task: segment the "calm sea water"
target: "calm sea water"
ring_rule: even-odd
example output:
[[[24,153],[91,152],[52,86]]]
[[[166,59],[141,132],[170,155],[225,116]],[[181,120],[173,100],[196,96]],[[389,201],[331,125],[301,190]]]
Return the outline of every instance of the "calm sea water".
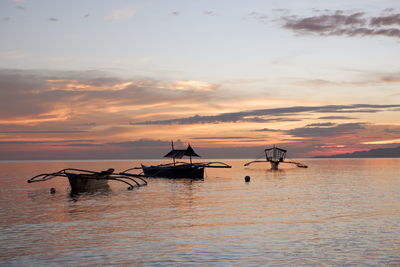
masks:
[[[305,159],[308,169],[285,166],[279,171],[269,171],[264,163],[243,168],[244,160],[224,160],[233,165],[233,169],[206,169],[207,177],[202,181],[159,179],[148,179],[149,185],[129,192],[122,183],[110,182],[111,191],[70,197],[67,179],[59,178],[47,182],[27,184],[26,179],[40,173],[50,172],[69,167],[102,170],[112,167],[119,171],[139,165],[139,162],[122,161],[52,162],[0,162],[0,266],[88,266],[100,265],[143,266],[375,266],[400,266],[400,159]],[[247,175],[251,176],[251,183],[245,183],[243,178]],[[50,187],[56,188],[56,194],[49,194]]]

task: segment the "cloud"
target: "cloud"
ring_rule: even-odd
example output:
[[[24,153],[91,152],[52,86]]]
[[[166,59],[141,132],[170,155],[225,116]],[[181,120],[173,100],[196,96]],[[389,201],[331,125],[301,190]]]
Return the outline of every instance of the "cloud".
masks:
[[[363,17],[365,13],[361,12],[355,13],[349,15],[345,15],[342,11],[337,11],[333,14],[324,15],[312,16],[314,17],[299,18],[295,16],[290,16],[284,18],[286,22],[284,26],[285,28],[294,30],[299,31],[312,32],[323,33],[329,31],[333,31],[341,27],[354,26],[362,26],[366,24],[366,21]]]
[[[400,138],[396,138],[398,139],[383,140],[375,141],[366,142],[362,142],[362,144],[380,145],[387,144],[400,144]]]
[[[70,147],[99,147],[103,146],[102,144],[92,143],[71,143],[67,144],[57,144],[52,146]]]
[[[146,151],[145,147],[151,148],[162,147],[169,148],[169,141],[156,138],[185,138],[199,140],[198,143],[213,146],[229,146],[271,142],[265,136],[270,134],[277,138],[289,138],[292,143],[302,138],[311,143],[313,137],[327,136],[326,139],[336,139],[325,132],[340,133],[357,131],[355,126],[336,124],[334,119],[350,119],[346,116],[331,116],[336,114],[345,115],[366,112],[400,111],[400,105],[372,105],[368,104],[303,106],[286,106],[279,108],[269,108],[248,110],[240,104],[229,105],[221,102],[232,96],[220,93],[219,85],[194,80],[182,81],[142,78],[121,78],[99,71],[56,71],[8,70],[0,69],[0,97],[2,104],[0,111],[0,134],[4,142],[35,141],[43,143],[29,143],[30,155],[37,155],[43,151],[58,158],[68,156],[73,157],[75,151],[80,158],[113,158],[129,158],[133,155],[160,156],[158,148],[151,152]],[[386,132],[382,129],[398,129],[394,127],[373,128],[369,125],[360,125],[369,129],[360,129],[368,138],[361,141],[370,142],[379,141],[382,136],[387,140],[398,138],[398,134]],[[295,129],[288,130],[280,130],[280,126],[275,126],[274,122],[300,121],[306,118],[317,118],[323,115],[328,115],[320,118],[330,121],[316,121],[302,128],[305,123],[297,124]],[[23,143],[9,144],[6,151],[0,152],[1,158],[18,158],[17,151],[26,151]],[[249,132],[248,125],[223,125],[212,127],[208,125],[196,125],[194,129],[190,124],[241,123],[244,122],[258,123],[260,129]],[[237,112],[217,113],[221,106]],[[65,143],[45,141],[47,140],[64,139],[71,141]],[[54,147],[58,147],[57,154],[51,154]],[[67,154],[63,154],[62,147],[69,149]],[[201,139],[192,138],[194,131]],[[78,142],[77,139],[94,141]],[[2,143],[2,150],[8,144]],[[174,124],[183,124],[182,128]],[[314,135],[306,131],[315,131]],[[291,124],[285,124],[285,129]]]
[[[115,91],[124,90],[130,87],[146,88],[147,87],[170,90],[173,91],[195,91],[210,92],[215,90],[221,85],[217,84],[214,84],[202,81],[190,80],[175,81],[171,82],[167,81],[160,81],[152,79],[143,79],[123,80],[111,77],[76,77],[78,80],[61,78],[62,79],[48,79],[47,82],[52,85],[50,86],[51,90],[84,91]]]
[[[43,133],[50,134],[58,134],[75,133],[79,133],[86,132],[88,131],[78,130],[40,130],[15,130],[13,131],[0,131],[0,133],[5,133],[7,134],[12,133],[33,134],[45,134]]]
[[[261,23],[266,23],[268,19],[268,16],[264,14],[257,12],[252,12],[248,13],[245,17],[246,21],[247,19],[254,20],[255,20]]]
[[[207,10],[203,12],[204,15],[211,16],[215,16],[216,14],[216,13],[210,10]]]
[[[378,27],[385,26],[400,25],[400,14],[393,14],[391,15],[378,17],[374,17],[370,19],[370,23],[369,21],[370,26]]]
[[[344,124],[340,124],[332,127],[303,127],[292,129],[285,132],[295,137],[329,137],[348,134],[352,134],[360,130],[365,129],[365,127],[363,123],[348,123]]]
[[[87,123],[83,123],[82,126],[94,126],[99,125],[95,122],[91,122]]]
[[[134,8],[123,8],[119,9],[116,9],[112,10],[110,15],[106,18],[113,21],[125,21],[130,19],[135,15],[136,11]]]
[[[351,120],[356,119],[358,118],[346,116],[322,116],[324,117],[320,117],[317,119],[326,120]]]
[[[32,93],[45,87],[45,82],[37,76],[24,71],[0,70],[0,97],[2,100],[2,109],[0,109],[0,119],[10,118],[14,119],[15,117],[32,115],[37,114],[43,114],[52,109],[53,105],[51,103],[54,97],[47,98],[43,95],[39,99],[37,94]]]
[[[232,140],[239,139],[255,139],[250,137],[246,137],[238,136],[240,137],[234,136],[230,136],[226,137],[228,136],[213,137],[209,137],[203,136],[205,137],[195,137],[191,139],[212,140],[229,140],[234,139]]]
[[[285,130],[273,129],[267,128],[263,128],[261,129],[257,129],[253,131],[262,132],[281,132]]]
[[[396,134],[400,135],[400,129],[385,129],[385,132],[390,133]]]
[[[140,139],[131,141],[119,142],[102,142],[91,140],[77,140],[72,139],[68,140],[36,141],[0,141],[0,160],[42,159],[104,159],[132,159],[159,158],[170,149],[171,145],[170,141],[147,139]],[[187,145],[179,140],[173,143],[178,147],[184,147]]]
[[[294,31],[298,34],[303,35],[310,34],[322,36],[347,36],[351,37],[358,36],[383,36],[396,38],[400,38],[400,14],[393,14],[387,15],[383,14],[378,17],[368,17],[365,12],[358,12],[350,13],[339,10],[337,11],[328,11],[324,14],[320,14],[308,17],[288,16],[281,17],[284,22],[283,28]]]
[[[331,122],[327,122],[325,123],[314,123],[306,125],[307,126],[315,127],[316,126],[320,127],[323,126],[321,127],[328,126],[332,126],[336,124]]]
[[[177,81],[173,83],[161,84],[155,85],[159,88],[167,89],[172,90],[178,90],[197,91],[202,91],[206,92],[213,91],[219,87],[219,84],[212,84],[207,82],[201,81],[191,80],[187,80],[189,81]]]
[[[19,10],[24,10],[22,11],[26,10],[25,7],[19,5],[14,7]]]
[[[54,79],[50,79],[46,81],[49,83],[49,90],[78,91],[116,91],[123,90],[133,84],[133,82],[122,82],[111,84],[113,83],[106,82],[102,83],[98,83],[95,79],[94,81],[84,82],[76,80]]]
[[[395,73],[397,74],[387,75],[386,75],[382,77],[381,76],[381,80],[388,83],[400,83],[400,73]]]
[[[391,72],[383,74],[378,72],[368,72],[368,73],[365,79],[354,81],[332,81],[320,79],[308,79],[295,81],[294,84],[297,85],[317,87],[321,87],[325,86],[342,88],[346,86],[346,87],[357,86],[387,85],[389,84],[400,83],[400,72]]]
[[[131,141],[119,142],[115,142],[107,143],[107,145],[121,146],[122,147],[126,148],[139,147],[152,148],[163,147],[161,148],[171,147],[171,142],[169,141],[158,140],[146,139],[138,139],[140,140]],[[179,141],[174,141],[174,145],[179,146],[180,146],[184,145],[182,141],[178,140]]]
[[[299,83],[306,86],[323,86],[336,85],[337,83],[338,82],[327,81],[329,80],[317,79],[313,79],[311,80],[306,80],[299,82],[297,83]]]
[[[290,12],[290,9],[282,8],[276,8],[271,10],[274,12],[279,12],[286,13]]]
[[[316,106],[298,106],[282,108],[263,109],[246,111],[235,112],[218,114],[219,115],[204,115],[206,116],[197,115],[190,117],[152,121],[145,121],[136,123],[134,124],[142,125],[157,124],[161,125],[176,124],[190,124],[213,123],[227,123],[249,121],[249,117],[252,122],[264,122],[267,120],[277,118],[264,118],[264,116],[270,117],[277,116],[291,116],[295,114],[312,113],[374,113],[384,111],[393,108],[400,107],[400,105],[380,105],[358,104],[352,105],[338,105]]]
[[[104,121],[112,122],[123,121],[127,124],[135,114],[142,114],[146,112],[155,116],[159,113],[164,113],[172,107],[177,110],[194,105],[199,106],[204,105],[212,98],[213,92],[220,85],[199,81],[169,81],[141,78],[123,79],[111,76],[103,72],[95,71],[46,71],[8,70],[0,69],[0,99],[2,99],[2,107],[0,111],[0,124],[35,124],[49,122],[79,120],[76,125],[81,125],[89,121],[93,123]]]
[[[38,141],[34,141],[28,140],[30,141],[0,141],[0,145],[16,145],[35,144],[60,144],[73,142],[77,143],[82,142],[94,142],[94,140],[54,140]]]

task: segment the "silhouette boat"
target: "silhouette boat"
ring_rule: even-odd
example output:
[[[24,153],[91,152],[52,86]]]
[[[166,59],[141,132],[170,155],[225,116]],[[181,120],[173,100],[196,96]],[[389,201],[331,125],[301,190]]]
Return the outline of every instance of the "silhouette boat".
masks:
[[[261,162],[269,162],[271,166],[271,170],[278,170],[278,167],[280,163],[293,164],[301,168],[308,168],[308,166],[302,163],[293,161],[285,161],[287,152],[287,150],[279,148],[274,145],[272,148],[268,148],[264,150],[265,154],[265,160],[255,160],[244,164],[244,166],[248,166],[251,164]]]
[[[172,150],[163,157],[172,158],[174,162],[170,163],[157,165],[152,165],[148,166],[141,164],[141,167],[136,167],[128,169],[121,173],[122,174],[133,175],[127,172],[136,169],[142,169],[143,175],[146,177],[156,177],[175,178],[204,179],[204,168],[230,168],[232,167],[222,162],[202,162],[192,163],[192,157],[200,157],[193,149],[190,145],[185,149],[175,149],[172,142]],[[181,159],[185,156],[189,157],[190,161],[189,163],[185,162],[177,162],[176,159]]]
[[[57,172],[51,173],[46,173],[37,175],[31,178],[27,182],[29,183],[46,181],[58,177],[64,177],[68,178],[71,188],[71,194],[86,192],[93,192],[99,190],[109,189],[108,180],[123,182],[128,185],[128,190],[132,190],[135,186],[136,187],[147,185],[147,181],[140,177],[114,173],[114,169],[109,169],[105,171],[98,172],[87,170],[69,168],[67,169],[63,169]]]

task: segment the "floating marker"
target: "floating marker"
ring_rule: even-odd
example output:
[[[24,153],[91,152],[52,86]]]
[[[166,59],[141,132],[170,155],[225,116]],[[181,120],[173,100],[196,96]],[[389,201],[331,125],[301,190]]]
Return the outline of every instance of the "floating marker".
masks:
[[[245,182],[250,182],[250,176],[245,176]]]

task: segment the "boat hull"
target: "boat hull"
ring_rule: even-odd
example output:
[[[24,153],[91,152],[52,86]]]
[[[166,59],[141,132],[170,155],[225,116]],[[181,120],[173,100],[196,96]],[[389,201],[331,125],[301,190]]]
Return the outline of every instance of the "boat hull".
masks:
[[[199,179],[204,179],[204,167],[200,166],[193,165],[187,164],[189,165],[179,165],[175,166],[171,165],[165,166],[162,165],[158,166],[146,166],[142,165],[142,168],[144,175],[152,177],[178,178]]]
[[[278,168],[280,161],[270,161],[271,166],[271,170],[278,170]]]
[[[67,175],[71,188],[71,193],[96,192],[94,191],[103,190],[108,190],[109,188],[108,181],[109,180],[96,178],[94,175],[78,174],[68,173]]]

